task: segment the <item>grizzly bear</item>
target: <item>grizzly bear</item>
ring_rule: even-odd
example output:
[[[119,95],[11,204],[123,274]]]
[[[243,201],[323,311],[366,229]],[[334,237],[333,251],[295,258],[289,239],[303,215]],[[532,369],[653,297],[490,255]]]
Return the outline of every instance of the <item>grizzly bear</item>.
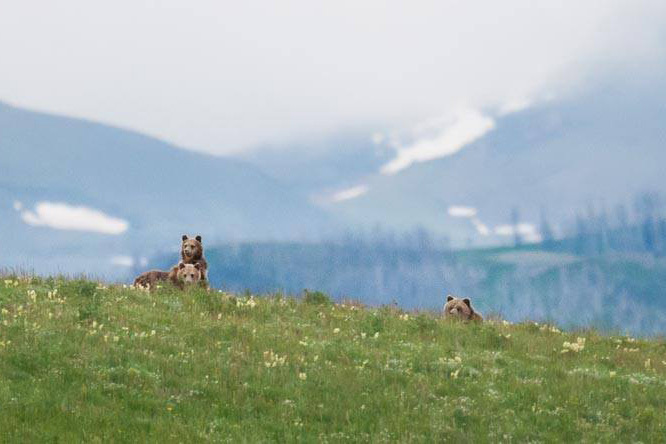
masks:
[[[203,254],[202,237],[198,234],[194,239],[190,238],[186,235],[182,235],[181,256],[181,261],[185,264],[199,264],[202,276],[201,277],[202,280],[207,280],[208,276],[207,272],[208,268],[207,262]]]
[[[471,303],[469,298],[460,299],[452,296],[453,295],[447,295],[447,301],[443,308],[443,313],[445,318],[456,319],[466,321],[473,321],[482,322],[483,320],[482,316],[472,308]]]
[[[180,289],[184,289],[185,285],[202,281],[201,264],[186,264],[179,262],[176,266],[172,267],[170,271],[153,270],[140,274],[134,281],[134,286],[146,288],[152,290],[156,289],[158,282],[169,282]]]
[[[186,285],[196,284],[202,281],[203,277],[203,274],[201,270],[201,266],[199,263],[193,264],[187,264],[180,262],[177,266],[173,268],[169,274],[169,278],[174,285],[181,289],[184,289]]]

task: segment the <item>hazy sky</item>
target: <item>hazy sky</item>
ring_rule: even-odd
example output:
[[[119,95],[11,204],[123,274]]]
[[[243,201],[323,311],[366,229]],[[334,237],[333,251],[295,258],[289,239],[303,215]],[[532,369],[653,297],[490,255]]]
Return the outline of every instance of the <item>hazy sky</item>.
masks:
[[[580,1],[436,1],[405,0],[265,1],[73,0],[0,0],[0,99],[12,104],[88,118],[145,132],[189,148],[225,154],[264,143],[277,143],[352,126],[368,128],[369,139],[375,130],[403,129],[465,109],[500,108],[533,101],[563,90],[599,69],[632,69],[665,53],[666,1]]]

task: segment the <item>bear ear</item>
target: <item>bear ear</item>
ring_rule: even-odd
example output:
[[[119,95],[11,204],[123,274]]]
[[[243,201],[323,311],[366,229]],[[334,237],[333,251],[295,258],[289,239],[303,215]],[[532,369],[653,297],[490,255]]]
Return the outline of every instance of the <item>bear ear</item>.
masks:
[[[194,263],[194,267],[198,270],[200,270],[201,266],[200,263],[196,263],[195,265]]]
[[[184,262],[179,262],[178,267],[180,269],[186,268],[185,267],[185,266]]]
[[[471,302],[469,298],[464,298],[463,301],[471,310]]]
[[[202,237],[199,235],[198,234],[195,238],[197,241],[201,243],[202,241]]]
[[[449,294],[447,297],[447,302],[449,302],[455,298],[453,296]]]
[[[188,239],[188,236],[184,234],[183,236],[182,234],[182,241],[184,241]]]

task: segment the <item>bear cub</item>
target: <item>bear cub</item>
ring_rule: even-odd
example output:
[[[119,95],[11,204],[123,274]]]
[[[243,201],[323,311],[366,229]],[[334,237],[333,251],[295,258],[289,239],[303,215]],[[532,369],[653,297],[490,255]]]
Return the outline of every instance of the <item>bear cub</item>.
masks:
[[[470,321],[482,322],[483,320],[482,316],[472,308],[471,303],[469,298],[460,299],[452,296],[453,295],[447,295],[447,301],[443,308],[443,313],[445,318],[456,319],[464,321]]]

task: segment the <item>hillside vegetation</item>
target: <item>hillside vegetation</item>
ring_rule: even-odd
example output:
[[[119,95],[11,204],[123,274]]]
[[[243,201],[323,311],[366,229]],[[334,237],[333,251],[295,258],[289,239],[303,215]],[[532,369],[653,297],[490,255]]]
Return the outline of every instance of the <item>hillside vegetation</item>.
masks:
[[[0,283],[0,439],[4,442],[257,442],[261,441],[382,442],[654,442],[663,440],[666,432],[666,343],[662,340],[643,340],[585,332],[565,333],[550,325],[487,322],[481,325],[446,322],[431,313],[405,313],[392,308],[365,308],[350,304],[333,304],[322,293],[309,293],[301,300],[274,295],[258,297],[201,291],[181,292],[168,287],[152,293],[82,280],[5,277]]]

